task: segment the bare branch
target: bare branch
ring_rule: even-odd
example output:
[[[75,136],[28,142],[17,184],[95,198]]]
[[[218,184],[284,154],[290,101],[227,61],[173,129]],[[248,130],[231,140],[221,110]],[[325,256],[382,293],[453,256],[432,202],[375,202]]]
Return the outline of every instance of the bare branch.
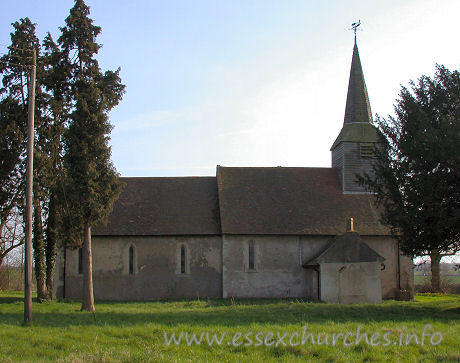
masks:
[[[18,247],[24,244],[24,237],[20,242],[16,244],[11,246],[5,250],[5,251],[0,254],[0,258],[4,258],[9,252]]]

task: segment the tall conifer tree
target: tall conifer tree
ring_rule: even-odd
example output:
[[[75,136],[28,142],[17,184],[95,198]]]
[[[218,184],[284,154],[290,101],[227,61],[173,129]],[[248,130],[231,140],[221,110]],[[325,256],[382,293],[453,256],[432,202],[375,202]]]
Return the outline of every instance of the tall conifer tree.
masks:
[[[43,42],[43,54],[39,59],[43,71],[38,80],[42,86],[43,104],[43,115],[41,124],[37,129],[37,158],[40,162],[39,179],[44,199],[46,222],[44,227],[46,270],[46,287],[48,298],[52,298],[55,265],[57,250],[57,230],[60,223],[60,207],[63,184],[63,137],[65,129],[68,125],[71,105],[70,96],[70,70],[63,53],[48,33]]]
[[[11,207],[10,212],[16,209],[22,209],[22,202],[23,188],[25,153],[24,137],[25,125],[27,118],[28,96],[28,85],[30,81],[30,69],[33,49],[40,58],[40,48],[39,41],[35,33],[35,25],[26,17],[12,24],[15,31],[11,33],[11,44],[8,54],[2,57],[3,86],[1,92],[4,96],[2,103],[7,107],[3,107],[2,120],[9,130],[15,123],[16,143],[22,140],[9,150],[5,150],[5,159],[9,164],[4,163],[2,167],[10,168],[10,180],[5,182],[10,188],[3,189],[2,193],[6,191],[14,192],[17,200],[10,199],[6,211]],[[45,244],[43,236],[43,219],[42,206],[43,200],[40,186],[36,182],[34,189],[33,241],[35,274],[37,283],[37,293],[39,302],[47,297],[45,278]],[[40,127],[43,114],[44,99],[38,82],[36,89],[36,126]],[[43,70],[39,63],[37,69],[37,76],[41,77]],[[7,215],[2,215],[1,220],[6,222]],[[14,104],[17,111],[9,112]],[[34,155],[34,163],[39,164],[38,160]],[[39,166],[36,170],[41,170]],[[35,173],[36,178],[39,173]]]
[[[15,32],[11,33],[12,46],[5,55],[0,58],[0,73],[2,77],[2,82],[0,88],[0,205],[0,268],[4,258],[14,247],[24,242],[7,240],[7,226],[13,214],[18,212],[22,205],[23,195],[24,164],[27,111],[27,99],[28,71],[26,65],[30,63],[28,52],[21,50],[19,44],[28,48],[32,45],[19,41],[24,38],[21,31],[16,35],[18,28],[30,30],[33,26],[29,19],[23,19],[13,24]]]
[[[119,70],[102,72],[95,57],[101,46],[95,42],[101,30],[89,17],[89,9],[83,0],[76,0],[63,28],[59,43],[64,53],[71,72],[71,93],[73,104],[69,127],[65,135],[65,153],[64,164],[66,171],[65,197],[68,210],[68,221],[69,229],[80,231],[76,237],[83,237],[83,289],[82,310],[94,311],[92,272],[91,227],[106,220],[120,192],[121,186],[116,170],[110,159],[111,151],[108,145],[110,131],[112,127],[108,119],[108,112],[121,101],[125,86],[120,83]]]
[[[12,122],[17,119],[16,124],[25,128],[27,117],[28,86],[31,57],[30,50],[35,49],[37,56],[35,119],[33,202],[34,207],[33,220],[33,244],[34,264],[38,302],[52,298],[55,259],[57,250],[56,227],[58,223],[57,206],[57,186],[61,176],[63,148],[62,136],[67,123],[70,105],[69,70],[62,52],[54,42],[51,35],[47,35],[43,43],[44,52],[42,55],[39,40],[35,34],[35,25],[27,17],[12,24],[15,31],[10,35],[12,43],[8,54],[3,57],[3,85],[2,92],[5,96],[4,121],[9,124],[8,129],[12,128]],[[19,151],[10,142],[9,147],[5,150],[4,155],[16,153],[17,175],[10,175],[9,184],[15,183],[14,188],[17,196],[22,196],[22,185],[16,181],[25,179],[19,171],[24,169],[25,153],[24,144]],[[7,112],[6,105],[16,101],[19,108],[16,112]],[[23,132],[16,127],[15,131],[17,141],[24,140]],[[22,202],[17,205],[21,209]]]
[[[440,261],[443,256],[452,255],[460,251],[460,108],[460,71],[451,71],[438,64],[434,78],[423,76],[416,82],[410,82],[411,90],[403,87],[395,107],[396,117],[378,118],[377,122],[383,136],[381,147],[375,149],[374,177],[359,178],[372,191],[376,194],[378,202],[383,206],[383,222],[391,227],[395,236],[400,242],[402,251],[411,256],[430,255],[432,276],[432,290],[440,291]]]

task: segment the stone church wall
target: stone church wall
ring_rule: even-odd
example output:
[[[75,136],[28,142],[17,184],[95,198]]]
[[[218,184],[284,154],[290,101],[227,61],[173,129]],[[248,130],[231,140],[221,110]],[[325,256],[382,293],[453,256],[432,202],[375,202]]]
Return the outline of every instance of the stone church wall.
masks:
[[[298,297],[310,299],[318,299],[318,273],[313,267],[303,268],[302,265],[318,255],[332,240],[334,236],[260,236],[224,235],[223,240],[223,260],[224,266],[222,275],[223,283],[223,298],[277,298]],[[384,263],[385,267],[381,272],[381,281],[382,299],[395,299],[398,289],[398,273],[397,244],[395,240],[390,237],[382,236],[361,236],[361,240],[365,242],[385,259]],[[401,288],[413,291],[412,260],[402,255],[400,260],[401,282]],[[249,260],[249,241],[254,241],[255,267],[253,271],[248,268]]]
[[[95,298],[101,300],[118,300],[125,301],[206,297],[217,298],[279,298],[296,297],[318,300],[318,272],[312,267],[305,268],[301,266],[318,255],[332,240],[334,236],[261,236],[225,235],[217,236],[105,237],[93,237],[93,274]],[[380,236],[361,236],[362,240],[383,257],[385,268],[381,272],[382,299],[396,298],[398,289],[398,276],[397,243],[390,237]],[[65,283],[65,297],[81,299],[82,275],[78,273],[78,250],[66,250]],[[400,259],[401,288],[413,292],[412,260],[402,255]],[[63,275],[62,256],[60,256],[57,267],[56,282],[57,297],[62,297],[63,287]],[[254,270],[249,269],[249,241],[253,241],[254,249]],[[180,248],[185,245],[185,273],[181,273]],[[133,275],[129,273],[129,248],[134,247]]]
[[[233,297],[244,298],[279,298],[296,297],[317,299],[317,273],[312,269],[306,269],[302,267],[303,263],[313,257],[327,245],[331,238],[326,236],[262,236],[224,235],[223,240],[223,298]],[[254,241],[255,251],[255,266],[253,270],[249,269],[249,241]]]
[[[120,300],[124,301],[147,300],[167,298],[188,298],[205,297],[218,298],[222,296],[221,281],[221,236],[162,236],[160,237],[93,237],[93,278],[95,299],[104,300]],[[78,273],[78,250],[68,250],[66,254],[66,269],[65,298],[81,298],[82,275]],[[133,273],[129,274],[129,248],[134,247]],[[185,273],[181,273],[181,246],[185,246]]]
[[[397,241],[389,236],[361,236],[361,240],[367,244],[385,259],[383,263],[385,267],[381,274],[382,294],[382,299],[393,299],[397,297],[397,291],[399,290],[398,281],[398,248]],[[411,296],[413,297],[414,286],[413,275],[413,263],[411,259],[401,254],[399,262],[400,278],[401,289],[411,291]]]

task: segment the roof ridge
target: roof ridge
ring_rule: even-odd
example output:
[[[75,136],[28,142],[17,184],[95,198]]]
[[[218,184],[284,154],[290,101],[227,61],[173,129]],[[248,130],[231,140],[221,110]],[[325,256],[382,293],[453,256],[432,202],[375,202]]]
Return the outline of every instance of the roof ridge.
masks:
[[[334,169],[331,167],[313,167],[293,166],[225,166],[217,165],[217,168],[228,169]]]
[[[136,177],[128,176],[120,176],[120,179],[126,180],[127,179],[145,180],[158,179],[197,179],[212,178],[216,178],[216,176],[209,176],[134,176]]]

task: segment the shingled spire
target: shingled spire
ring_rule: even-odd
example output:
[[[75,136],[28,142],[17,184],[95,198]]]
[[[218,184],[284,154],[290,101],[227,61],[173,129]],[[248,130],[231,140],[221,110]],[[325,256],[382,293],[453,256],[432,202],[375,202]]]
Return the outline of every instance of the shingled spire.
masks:
[[[371,109],[366,86],[363,73],[360,59],[358,49],[355,38],[349,81],[346,106],[344,120],[344,124],[359,123],[373,123]]]
[[[372,114],[358,49],[355,37],[350,73],[345,113],[343,127],[331,148],[332,154],[332,166],[338,169],[343,193],[360,193],[365,192],[364,188],[357,183],[357,174],[361,174],[365,172],[369,174],[372,172],[372,152],[374,143],[376,143],[378,138],[378,132],[373,123]]]

